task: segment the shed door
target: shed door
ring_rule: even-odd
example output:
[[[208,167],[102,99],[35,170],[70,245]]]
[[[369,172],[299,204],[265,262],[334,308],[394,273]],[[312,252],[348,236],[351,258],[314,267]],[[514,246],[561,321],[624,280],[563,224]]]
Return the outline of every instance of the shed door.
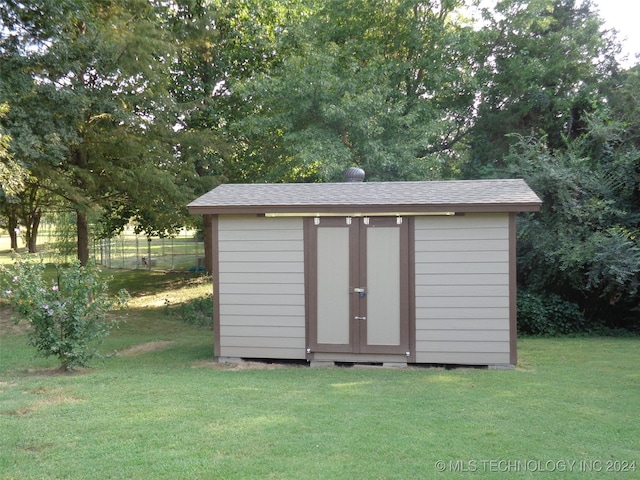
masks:
[[[310,348],[315,352],[380,353],[403,354],[408,350],[408,229],[406,223],[393,217],[365,217],[361,218],[321,218],[310,224],[309,281],[309,332]]]

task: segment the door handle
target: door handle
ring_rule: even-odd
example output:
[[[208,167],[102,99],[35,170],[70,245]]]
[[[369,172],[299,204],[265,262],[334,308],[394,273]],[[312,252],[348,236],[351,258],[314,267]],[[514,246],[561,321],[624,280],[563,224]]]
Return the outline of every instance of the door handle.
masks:
[[[365,296],[366,294],[366,288],[362,287],[355,287],[353,290],[354,293],[358,293],[361,298]]]
[[[366,316],[355,316],[354,318],[357,320],[366,320]]]

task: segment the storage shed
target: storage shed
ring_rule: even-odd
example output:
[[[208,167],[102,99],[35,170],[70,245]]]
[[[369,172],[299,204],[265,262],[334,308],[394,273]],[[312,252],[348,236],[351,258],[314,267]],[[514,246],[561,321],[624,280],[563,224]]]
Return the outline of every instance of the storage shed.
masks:
[[[189,204],[189,212],[207,217],[214,291],[214,349],[217,361],[236,361],[240,359],[305,359],[314,365],[339,362],[397,364],[447,364],[504,366],[515,365],[517,358],[516,331],[516,213],[539,210],[541,201],[522,179],[421,182],[376,182],[305,184],[223,184]]]

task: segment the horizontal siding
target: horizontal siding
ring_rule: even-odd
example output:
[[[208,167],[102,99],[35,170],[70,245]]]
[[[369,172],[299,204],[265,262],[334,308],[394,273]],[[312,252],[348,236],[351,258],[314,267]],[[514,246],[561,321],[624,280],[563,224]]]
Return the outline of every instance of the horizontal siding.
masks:
[[[416,280],[418,284],[424,287],[433,286],[462,286],[460,285],[471,286],[476,285],[483,286],[504,285],[509,286],[505,282],[505,274],[484,273],[480,274],[466,273],[462,273],[464,278],[459,277],[462,274],[435,274],[417,274]]]
[[[300,327],[299,319],[297,315],[291,316],[280,316],[276,317],[272,316],[266,316],[260,317],[253,315],[227,315],[225,318],[225,328],[230,327],[256,328],[265,327],[281,327],[285,328],[290,327]]]
[[[479,261],[460,263],[442,262],[416,263],[415,268],[417,275],[470,275],[493,274],[498,274],[503,275],[508,274],[509,270],[508,261],[500,262],[483,262]]]
[[[235,346],[233,347],[224,347],[223,351],[228,352],[233,352],[233,355],[229,354],[219,355],[222,356],[241,358],[254,358],[277,359],[302,360],[306,359],[303,346],[303,354],[300,353],[301,349],[299,348],[287,348],[259,347],[253,346],[249,347]]]
[[[292,305],[276,305],[254,304],[234,304],[228,303],[227,299],[221,294],[220,307],[220,317],[221,326],[224,326],[225,321],[224,317],[228,315],[236,315],[262,317],[272,316],[276,317],[281,316],[293,316],[298,317],[302,314],[304,320],[304,306]]]
[[[417,352],[416,357],[416,362],[421,363],[469,365],[492,365],[509,364],[510,358],[508,353],[494,353],[486,352],[478,353],[454,351],[452,352]]]
[[[436,285],[422,285],[416,288],[416,295],[429,302],[431,301],[430,297],[502,297],[509,294],[509,285],[503,285],[473,284],[469,279],[464,279],[462,284]]]
[[[463,253],[473,253],[495,251],[503,251],[505,239],[474,239],[454,240],[416,240],[416,247],[417,251]]]
[[[509,315],[508,309],[487,308],[483,309],[457,308],[454,309],[448,308],[446,309],[417,309],[416,316],[421,319],[421,329],[428,331],[445,329],[486,330],[497,330],[504,329],[504,317]]]
[[[486,250],[488,251],[479,250],[480,246],[475,246],[476,250],[462,251],[445,251],[441,250],[427,251],[431,244],[427,242],[422,245],[416,245],[416,253],[415,257],[416,263],[443,263],[447,264],[452,263],[461,263],[465,264],[472,263],[484,264],[500,262],[508,265],[508,251]],[[418,250],[419,246],[423,250]]]
[[[229,235],[228,232],[241,231],[256,231],[263,232],[267,230],[275,230],[279,231],[292,230],[296,232],[301,232],[301,220],[293,218],[270,218],[258,217],[250,215],[226,215],[220,217],[221,222],[218,228],[219,235]],[[266,229],[261,220],[267,220],[270,226]]]
[[[448,341],[465,342],[476,341],[499,342],[509,342],[509,332],[504,330],[482,329],[478,330],[472,329],[456,329],[451,326],[449,329],[441,329],[425,331],[424,329],[417,332],[416,342],[439,341]]]
[[[222,294],[240,294],[244,295],[249,294],[254,295],[274,295],[282,293],[282,285],[269,283],[265,284],[258,284],[254,283],[250,284],[240,283],[226,283],[219,286],[219,292]],[[292,284],[287,287],[288,294],[295,295],[304,295],[304,285],[300,283],[301,284]]]
[[[451,341],[439,340],[437,341],[424,341],[416,342],[418,350],[422,352],[437,353],[459,352],[460,353],[508,353],[509,347],[509,340],[502,342],[486,340],[480,341]]]
[[[253,293],[245,294],[224,294],[225,303],[231,305],[249,305],[272,306],[296,306],[294,307],[304,306],[304,295],[288,295],[280,292],[276,294],[257,294]]]
[[[278,230],[260,230],[260,241],[264,242],[277,241],[303,240],[303,234],[302,230],[287,228],[283,228],[284,226],[281,222]],[[247,238],[247,230],[237,229],[234,229],[219,230],[219,241],[245,241]],[[254,232],[259,231],[253,228],[249,230]],[[278,222],[274,222],[274,229]]]
[[[228,273],[268,273],[303,273],[303,265],[296,262],[288,262],[284,261],[280,262],[246,261],[229,261],[225,262],[221,262],[220,265],[221,273],[225,274]]]
[[[304,327],[297,326],[267,325],[263,325],[256,326],[245,326],[247,325],[237,326],[225,325],[225,338],[227,339],[235,337],[240,338],[252,337],[279,338],[300,338],[301,335],[304,336]]]
[[[446,234],[447,238],[452,235],[456,235],[455,231],[466,230],[473,230],[477,238],[483,236],[482,232],[492,229],[503,230],[505,221],[508,216],[507,214],[466,214],[458,216],[446,216],[416,217],[416,239],[427,238],[431,235],[437,235],[436,231],[445,230],[452,232]],[[428,222],[428,228],[419,228],[417,223],[422,221]],[[470,237],[467,235],[463,234],[465,239]],[[490,238],[498,238],[495,234]],[[506,234],[502,238],[509,238]]]
[[[421,217],[415,219],[416,363],[496,364],[509,362],[509,214],[469,214],[464,216],[446,217]]]
[[[280,349],[289,348],[295,348],[296,346],[304,351],[304,347],[305,343],[303,339],[279,336],[263,336],[247,337],[246,335],[236,336],[226,335],[221,340],[221,346],[247,348],[255,347],[258,348],[276,348]]]
[[[469,239],[466,231],[468,227],[474,229],[474,238],[478,240],[485,240],[506,239],[508,234],[499,223],[495,223],[487,219],[493,226],[485,226],[473,220],[463,227],[461,224],[450,225],[446,220],[438,225],[438,219],[434,219],[433,228],[416,231],[415,237],[416,241],[457,241],[462,240],[466,241]],[[440,226],[446,228],[437,228]]]
[[[233,252],[239,255],[238,259],[244,254],[255,252],[259,252],[263,255],[275,252],[289,252],[296,251],[303,242],[296,240],[270,240],[266,241],[254,240],[250,240],[245,238],[245,240],[228,240],[220,241],[219,244],[224,246],[225,248],[224,253]],[[277,258],[277,255],[272,255],[272,257]]]
[[[304,284],[304,277],[303,273],[290,273],[286,272],[282,273],[262,273],[240,272],[226,272],[220,273],[219,284],[238,283],[247,285],[252,284],[280,284],[287,285]]]
[[[220,351],[216,355],[226,357],[305,359],[306,353],[304,279],[304,250],[302,220],[298,218],[269,218],[250,216],[220,216],[218,222],[219,296]]]
[[[457,309],[462,307],[475,309],[492,308],[508,307],[508,295],[504,296],[488,296],[484,297],[468,295],[463,295],[456,297],[451,296],[433,297],[416,297],[416,308],[425,310],[432,309]],[[453,310],[451,314],[456,313]]]
[[[289,263],[298,263],[300,259],[300,252],[296,250],[289,252],[284,252],[280,251],[275,254],[270,252],[258,251],[245,251],[239,254],[237,251],[228,251],[220,252],[219,257],[219,261],[223,263],[230,262],[242,262],[251,263],[255,262],[268,263],[280,262]]]

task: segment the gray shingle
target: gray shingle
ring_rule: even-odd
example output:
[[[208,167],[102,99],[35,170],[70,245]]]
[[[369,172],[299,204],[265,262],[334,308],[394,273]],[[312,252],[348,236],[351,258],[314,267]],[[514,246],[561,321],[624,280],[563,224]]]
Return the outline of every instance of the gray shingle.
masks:
[[[192,213],[251,213],[316,211],[321,212],[354,210],[369,211],[377,210],[384,211],[398,210],[407,211],[433,211],[439,209],[463,211],[534,211],[539,209],[541,201],[522,179],[501,179],[495,180],[432,181],[428,182],[374,182],[352,183],[324,183],[306,184],[302,183],[274,184],[222,184],[187,205]]]

